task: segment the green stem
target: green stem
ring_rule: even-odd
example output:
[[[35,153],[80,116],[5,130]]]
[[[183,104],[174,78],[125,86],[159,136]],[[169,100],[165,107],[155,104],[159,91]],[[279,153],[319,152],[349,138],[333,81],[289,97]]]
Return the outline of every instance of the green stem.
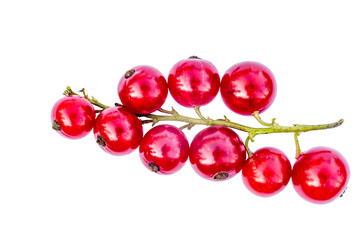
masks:
[[[195,118],[184,116],[179,114],[166,116],[153,114],[149,114],[144,116],[153,119],[153,124],[163,121],[176,121],[188,123],[192,123],[194,125],[219,126],[223,126],[228,127],[242,131],[250,133],[254,136],[262,134],[279,133],[285,133],[306,132],[316,130],[320,130],[325,129],[334,128],[341,125],[344,120],[342,119],[336,122],[327,124],[309,125],[303,125],[297,124],[293,126],[283,126],[276,124],[271,124],[267,127],[255,128],[232,122],[227,120],[219,119],[215,120],[208,118]]]
[[[205,120],[205,118],[200,111],[200,107],[199,106],[195,106],[197,107],[194,107],[194,109],[196,113],[199,117],[200,118],[204,120]]]
[[[99,107],[103,109],[109,108],[109,106],[102,104],[99,102],[98,101],[98,100],[93,97],[91,99],[87,99],[88,101],[94,105]]]
[[[260,118],[259,112],[254,112],[253,115],[255,118],[263,127],[250,127],[238,123],[232,122],[224,115],[224,119],[217,119],[205,118],[201,113],[199,107],[194,107],[194,109],[199,118],[188,117],[179,114],[173,107],[171,111],[160,108],[158,111],[168,115],[159,115],[155,114],[139,115],[137,116],[148,118],[140,121],[143,123],[151,123],[154,125],[159,122],[166,121],[176,121],[185,123],[186,124],[180,128],[182,129],[186,128],[190,129],[195,125],[218,126],[222,126],[231,128],[246,132],[249,134],[245,142],[246,149],[250,156],[252,154],[248,145],[250,139],[252,142],[255,135],[277,133],[294,133],[296,148],[296,157],[300,156],[301,153],[298,139],[298,135],[303,132],[304,132],[334,128],[339,126],[345,121],[342,119],[333,123],[313,125],[307,125],[295,124],[292,126],[282,126],[275,122],[275,117],[270,124],[265,122]],[[101,103],[93,97],[89,98],[84,89],[82,89],[83,97],[89,101],[90,103],[103,109],[109,108],[110,107]],[[72,91],[70,87],[67,87],[63,94],[67,96],[74,95],[80,95]]]
[[[302,153],[301,151],[299,142],[298,137],[300,134],[299,132],[295,132],[294,135],[295,142],[296,148],[296,153],[295,158],[298,159]]]
[[[267,123],[262,120],[259,114],[259,111],[255,111],[252,115],[258,122],[264,126],[270,127],[275,124],[275,120],[274,118],[272,124]]]
[[[245,148],[248,154],[249,159],[251,156],[252,158],[253,153],[250,149],[248,145],[249,144],[249,140],[253,141],[253,138],[249,135],[251,134],[249,134],[245,141]]]
[[[87,94],[86,95],[85,90],[84,88],[79,91],[83,93],[83,97],[89,101],[92,104],[103,109],[109,108],[110,107],[101,103],[96,99],[93,97],[89,98]],[[68,86],[64,92],[63,94],[66,96],[77,95],[75,96],[80,96],[79,94],[75,92]]]

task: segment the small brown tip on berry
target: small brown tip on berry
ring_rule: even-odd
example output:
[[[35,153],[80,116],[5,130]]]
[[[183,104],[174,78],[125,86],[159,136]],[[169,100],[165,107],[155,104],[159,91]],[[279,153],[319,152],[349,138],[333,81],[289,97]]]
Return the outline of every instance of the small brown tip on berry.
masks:
[[[159,170],[160,172],[160,169],[158,165],[152,162],[151,162],[147,164],[149,165],[147,166],[149,166],[151,171],[157,173]]]
[[[130,78],[135,72],[135,70],[133,69],[129,70],[125,73],[124,78],[125,76],[125,80],[126,79]]]
[[[53,129],[57,131],[61,131],[61,127],[59,122],[56,120],[54,120],[52,124],[52,129]]]
[[[220,172],[216,174],[213,176],[214,181],[215,180],[224,180],[229,177],[229,174],[226,172]]]
[[[197,56],[190,56],[189,59],[202,59]]]
[[[341,197],[343,197],[347,189],[347,186],[340,196]]]
[[[115,105],[114,103],[115,107],[125,107],[123,105],[119,103],[115,103]]]
[[[96,142],[101,146],[104,147],[106,147],[106,142],[104,138],[102,136],[98,135],[97,138]]]

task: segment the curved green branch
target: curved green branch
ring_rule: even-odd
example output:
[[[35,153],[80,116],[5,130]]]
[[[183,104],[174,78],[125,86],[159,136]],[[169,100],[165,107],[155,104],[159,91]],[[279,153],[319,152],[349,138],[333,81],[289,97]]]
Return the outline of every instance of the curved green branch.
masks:
[[[183,122],[194,125],[219,126],[223,126],[228,127],[242,131],[250,133],[254,136],[262,134],[279,133],[296,133],[318,130],[334,128],[341,125],[345,121],[342,119],[333,123],[313,125],[306,125],[296,124],[293,126],[282,126],[276,123],[268,124],[266,126],[258,128],[246,126],[238,123],[232,122],[228,120],[218,119],[216,120],[208,118],[196,118],[184,116],[177,113],[177,115],[173,115],[173,114],[165,116],[164,115],[150,114],[143,116],[152,119],[155,124],[162,121],[176,121]]]
[[[238,123],[232,122],[224,115],[224,119],[217,119],[205,118],[200,111],[199,107],[193,107],[198,117],[198,118],[185,116],[180,114],[173,108],[169,111],[162,108],[158,109],[158,111],[167,115],[150,114],[142,115],[136,115],[139,117],[144,117],[147,119],[141,119],[142,124],[151,123],[153,126],[158,123],[164,121],[176,121],[185,123],[180,129],[182,130],[186,128],[189,130],[196,125],[215,126],[223,126],[249,133],[245,143],[246,150],[249,156],[253,155],[248,146],[249,140],[254,141],[253,139],[256,135],[276,133],[294,133],[296,148],[296,157],[299,157],[301,153],[298,139],[298,135],[303,132],[335,128],[341,125],[345,121],[342,119],[333,123],[310,125],[295,124],[292,126],[282,126],[275,122],[275,118],[272,119],[271,123],[264,122],[257,111],[252,114],[255,119],[263,126],[261,127],[252,127],[243,125]],[[84,89],[80,90],[82,93],[84,98],[88,100],[92,104],[99,107],[103,110],[110,107],[101,103],[93,97],[89,98]],[[67,87],[63,94],[67,96],[74,95],[80,95],[72,91],[70,87]],[[117,104],[115,106],[121,106],[123,105]]]

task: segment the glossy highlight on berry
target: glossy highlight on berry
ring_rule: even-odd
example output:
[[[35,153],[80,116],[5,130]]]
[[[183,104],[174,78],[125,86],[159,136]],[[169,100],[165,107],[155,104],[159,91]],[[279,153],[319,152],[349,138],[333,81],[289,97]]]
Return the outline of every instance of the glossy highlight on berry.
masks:
[[[185,107],[197,107],[205,105],[211,102],[216,96],[219,90],[220,84],[220,77],[216,68],[212,63],[206,60],[194,56],[187,59],[183,60],[175,64],[170,71],[168,78],[169,91],[176,102]]]
[[[181,169],[184,165],[188,158],[189,152],[189,144],[185,135],[180,129],[174,126],[165,124],[166,125],[159,125],[154,127],[147,132],[141,142],[139,149],[140,158],[143,164],[150,170],[156,173],[161,174],[171,174],[176,172]]]
[[[199,175],[209,180],[219,181],[229,179],[239,173],[243,166],[246,156],[246,152],[244,144],[238,135],[232,130],[228,128],[219,126],[213,126],[205,129],[198,133],[194,138],[190,146],[190,161],[193,168]]]
[[[291,166],[290,162],[285,154],[280,150],[275,148],[269,147],[266,147],[256,150],[251,157],[246,161],[242,170],[242,177],[244,185],[253,193],[259,196],[263,197],[267,197],[272,196],[278,193],[284,189],[288,183],[290,179],[291,175]]]
[[[297,193],[306,200],[318,204],[328,203],[336,199],[345,191],[350,175],[350,168],[345,158],[340,153],[333,149],[326,147],[316,147],[302,153],[293,166],[293,172],[292,179],[293,185]]]
[[[271,71],[265,66],[256,62],[242,62],[234,65],[226,71],[221,81],[221,85],[220,89],[222,98],[225,105],[233,111],[239,114],[249,116],[256,111],[262,112],[269,108],[275,98],[277,88],[275,78]]]
[[[68,138],[73,139],[77,139],[85,137],[92,129],[94,125],[95,117],[95,112],[94,108],[91,103],[82,97],[78,96],[66,96],[56,102],[52,109],[51,115],[52,127],[55,130],[61,135]]]
[[[121,101],[124,106],[125,106],[131,111],[138,114],[148,114],[153,112],[159,109],[163,105],[166,100],[168,93],[168,89],[167,82],[163,75],[158,70],[153,67],[149,66],[141,65],[128,70],[120,80],[118,86],[118,94]]]
[[[143,130],[142,125],[140,121],[135,114],[129,111],[123,107],[112,107],[104,110],[97,116],[95,123],[94,130],[94,134],[96,141],[101,148],[105,151],[111,154],[116,155],[124,155],[128,154],[132,152],[138,147],[143,136]]]

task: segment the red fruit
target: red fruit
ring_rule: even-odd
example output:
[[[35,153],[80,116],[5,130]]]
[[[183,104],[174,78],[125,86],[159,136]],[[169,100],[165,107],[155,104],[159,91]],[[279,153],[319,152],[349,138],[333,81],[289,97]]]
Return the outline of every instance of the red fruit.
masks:
[[[180,129],[171,125],[160,125],[153,128],[146,133],[139,147],[140,157],[144,165],[149,169],[154,172],[161,174],[171,174],[177,172],[185,163],[188,157],[189,151],[189,144],[185,135]]]
[[[164,103],[166,99],[168,93],[168,89],[166,80],[162,74],[156,69],[150,66],[138,66],[126,72],[124,76],[120,80],[118,87],[118,94],[121,101],[124,106],[125,106],[131,111],[138,114],[148,114],[153,112],[160,108]]]
[[[345,191],[350,175],[350,170],[347,161],[340,153],[333,149],[325,147],[316,147],[304,153],[302,153],[293,166],[293,170],[292,181],[295,189],[300,196],[309,201],[315,203],[327,203],[332,201],[341,195]]]
[[[231,178],[239,172],[242,168],[246,157],[246,153],[244,144],[237,134],[232,130],[228,128],[219,126],[213,126],[205,129],[198,133],[194,138],[190,146],[190,153],[189,155],[192,166],[199,175],[207,179],[214,180],[222,180]]]
[[[276,84],[275,79],[271,71],[265,66],[256,62],[243,62],[234,65],[229,69],[226,72],[221,81],[221,92],[222,98],[227,107],[238,114],[245,115],[250,115],[256,111],[263,112],[271,105],[275,98],[276,92]]]
[[[278,149],[270,147],[266,147],[258,150],[254,152],[253,156],[246,161],[242,170],[242,178],[245,185],[250,191],[259,196],[266,197],[274,195],[278,193],[284,189],[288,183],[290,179],[291,175],[291,166],[290,162],[284,153]]]
[[[208,61],[195,57],[191,57],[175,64],[170,71],[168,81],[169,90],[173,98],[181,105],[187,107],[203,106],[211,102],[216,96],[219,90],[220,82],[220,78],[217,70],[213,64]]]
[[[128,154],[135,150],[139,145],[143,135],[143,130],[141,122],[135,114],[123,107],[112,107],[104,110],[100,113],[96,119],[94,129],[94,134],[97,142],[102,149],[107,152],[114,155],[123,155]]]
[[[77,96],[68,96],[63,98],[56,102],[52,109],[51,117],[52,125],[53,129],[55,130],[63,136],[72,139],[78,139],[83,137],[87,135],[92,129],[94,125],[95,117],[95,111],[91,103],[87,100],[81,97]]]

